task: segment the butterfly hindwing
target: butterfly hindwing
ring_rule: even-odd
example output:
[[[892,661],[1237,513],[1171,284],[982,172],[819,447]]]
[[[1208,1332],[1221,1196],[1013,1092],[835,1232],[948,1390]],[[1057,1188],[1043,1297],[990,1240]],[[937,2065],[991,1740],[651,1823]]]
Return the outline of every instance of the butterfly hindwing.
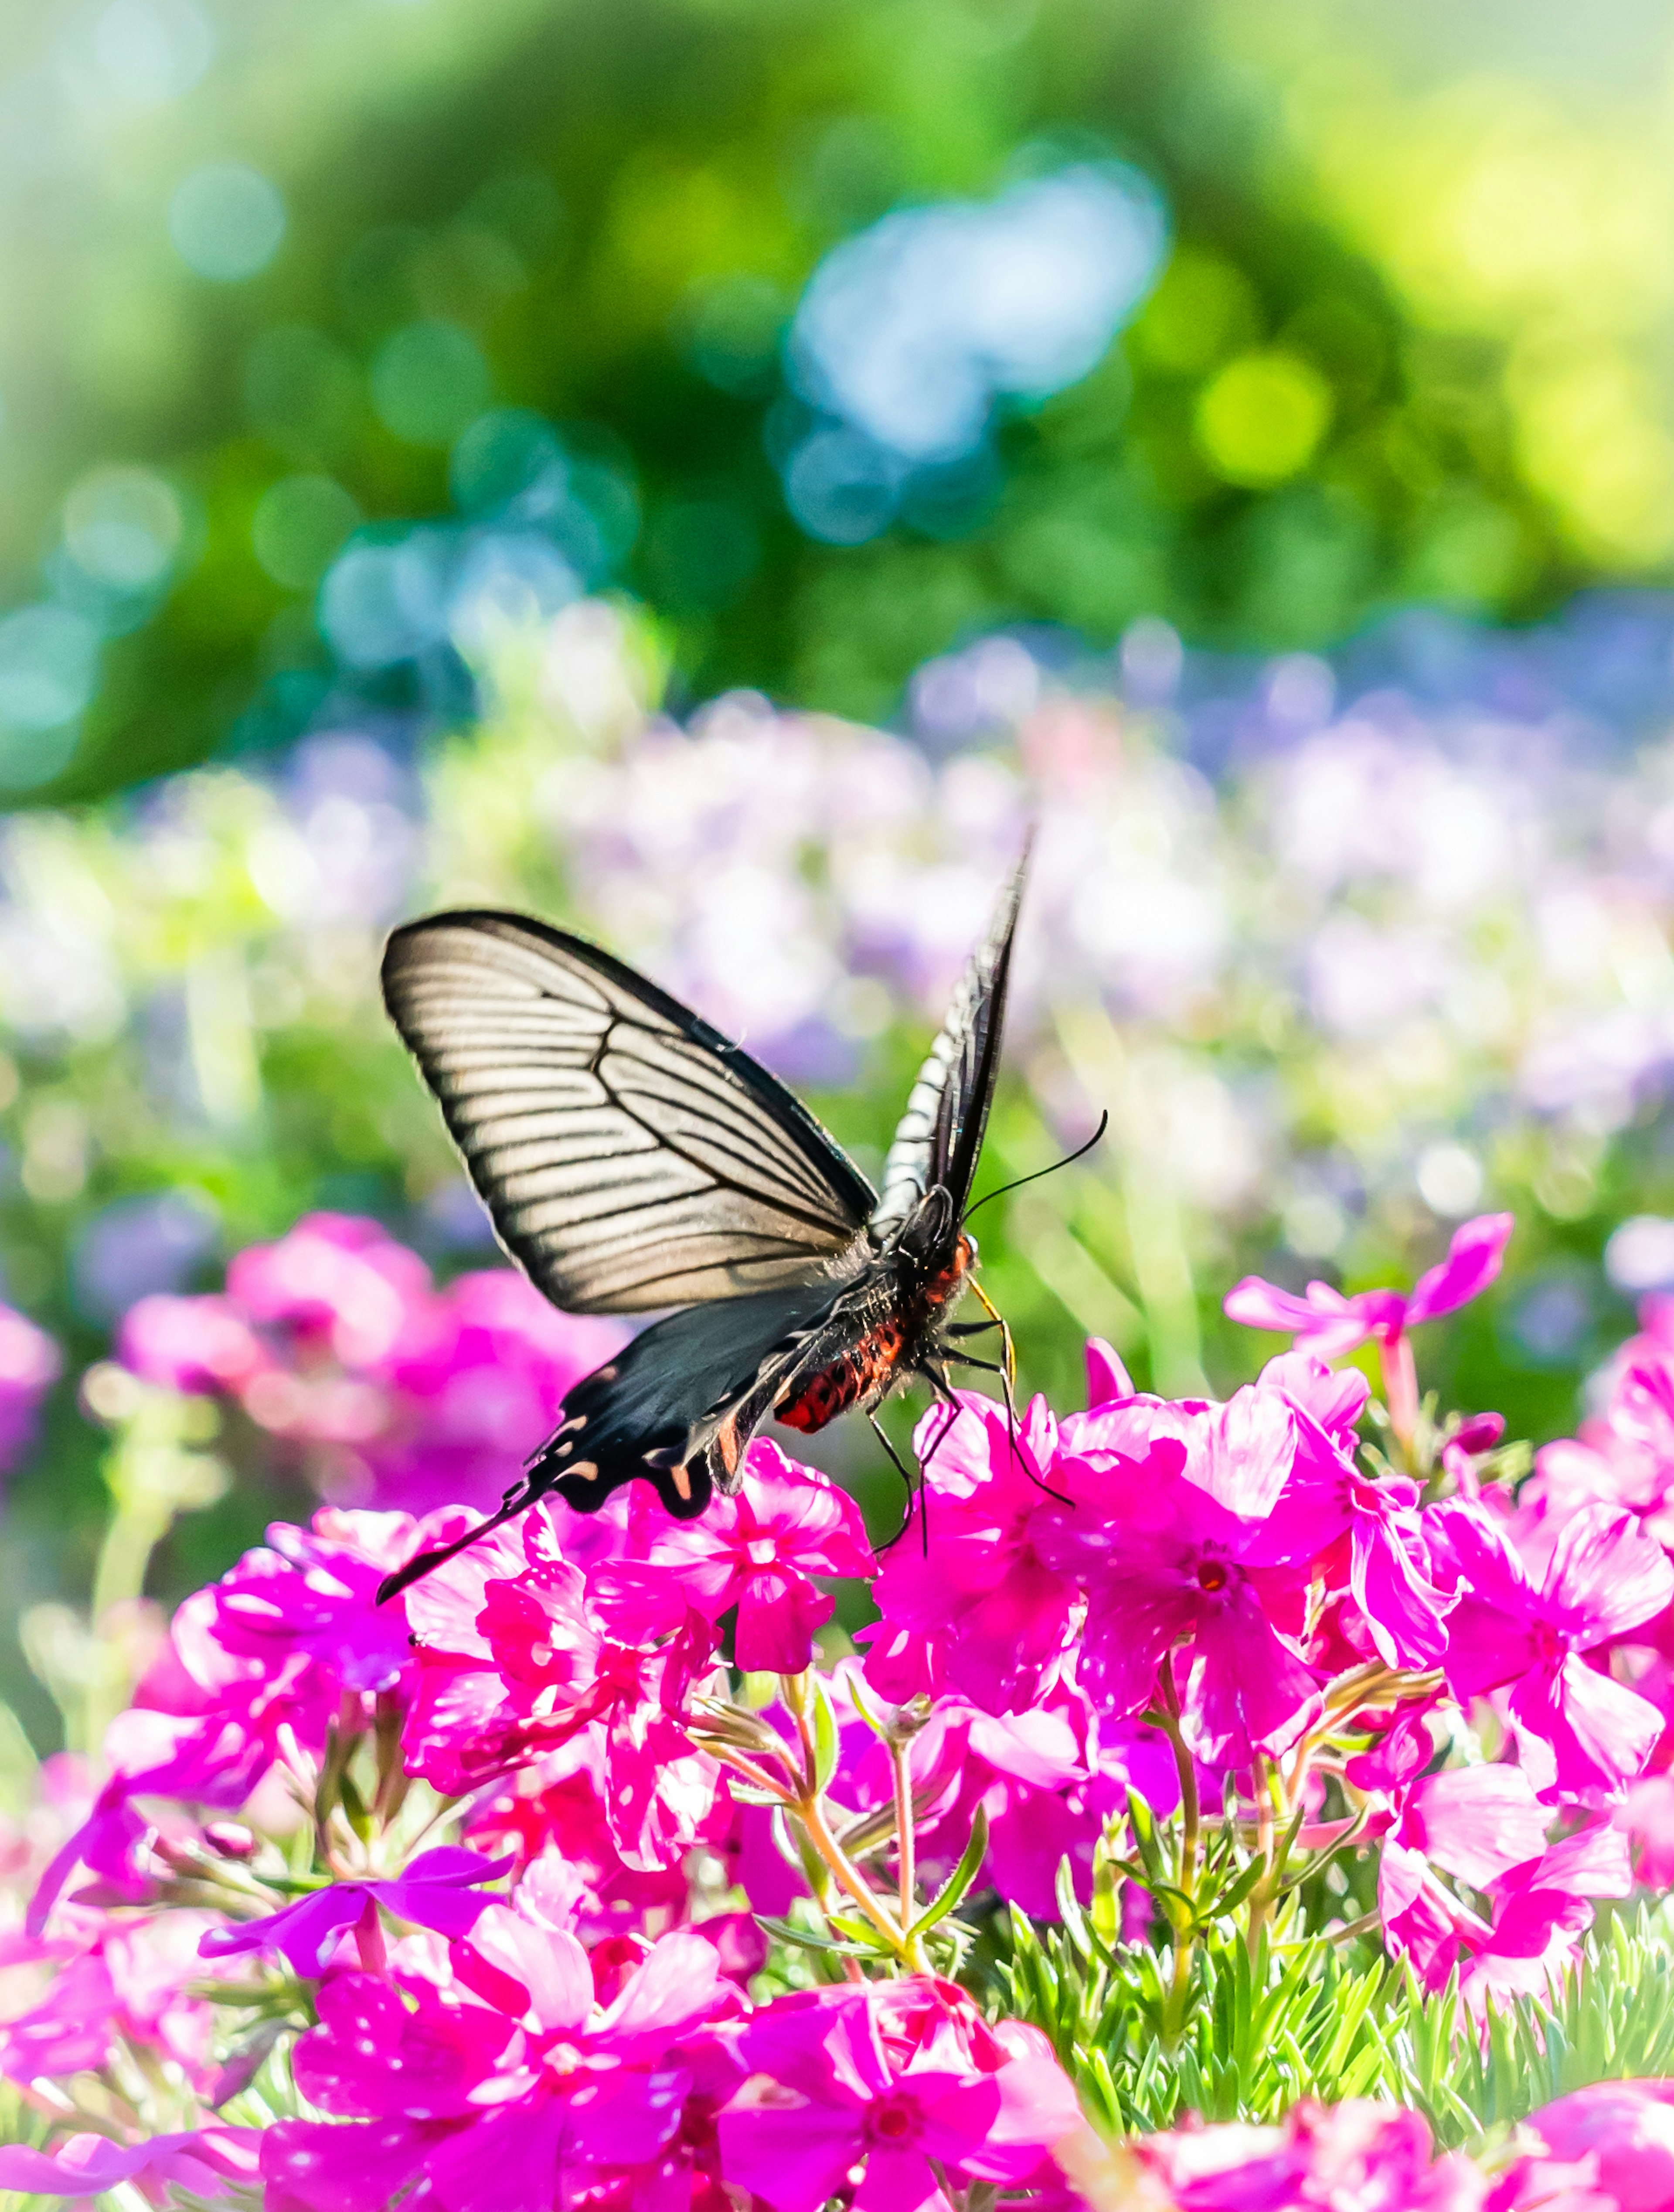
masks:
[[[505,1245],[554,1304],[574,1313],[629,1313],[741,1297],[806,1281],[861,1239],[876,1197],[864,1179],[793,1094],[685,1006],[594,946],[525,916],[482,910],[437,915],[394,932],[384,957],[385,1004],[434,1094]]]

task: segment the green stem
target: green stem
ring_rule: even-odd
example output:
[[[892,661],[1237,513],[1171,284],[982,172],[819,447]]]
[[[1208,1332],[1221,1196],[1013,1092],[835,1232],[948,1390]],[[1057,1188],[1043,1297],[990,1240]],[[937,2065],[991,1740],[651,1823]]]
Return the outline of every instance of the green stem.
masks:
[[[898,1860],[898,1887],[902,1927],[909,1927],[916,1913],[915,1834],[907,1746],[891,1739],[889,1746],[894,1781]]]
[[[1193,1760],[1180,1729],[1179,1697],[1174,1674],[1172,1653],[1164,1656],[1160,1680],[1163,1705],[1158,1718],[1174,1751],[1180,1789],[1182,1816],[1179,1887],[1195,1917],[1201,1822],[1201,1809]],[[1174,1930],[1173,1973],[1162,2014],[1164,2048],[1173,2050],[1184,2029],[1195,1949],[1192,1918]]]

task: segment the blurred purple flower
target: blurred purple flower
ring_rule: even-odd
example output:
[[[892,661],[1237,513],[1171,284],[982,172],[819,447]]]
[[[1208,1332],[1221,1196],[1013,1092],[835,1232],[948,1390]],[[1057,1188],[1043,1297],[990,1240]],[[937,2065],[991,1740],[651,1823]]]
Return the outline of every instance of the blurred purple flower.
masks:
[[[62,1371],[62,1354],[53,1340],[21,1313],[0,1304],[0,1474],[13,1469],[34,1442],[41,1401]]]
[[[394,1917],[451,1938],[469,1935],[491,1900],[477,1886],[497,1879],[513,1865],[512,1858],[487,1862],[477,1852],[442,1845],[422,1854],[394,1879],[335,1881],[260,1919],[236,1923],[206,1932],[199,1946],[201,1955],[212,1959],[265,1950],[279,1952],[300,1978],[317,1978],[325,1970],[343,1935],[367,1919],[375,1931],[379,1906]]]

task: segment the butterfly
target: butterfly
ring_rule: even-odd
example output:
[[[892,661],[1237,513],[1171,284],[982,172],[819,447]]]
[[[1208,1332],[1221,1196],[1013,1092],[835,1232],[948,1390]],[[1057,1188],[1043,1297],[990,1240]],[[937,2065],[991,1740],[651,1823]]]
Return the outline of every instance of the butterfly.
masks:
[[[554,1304],[573,1314],[629,1315],[673,1308],[565,1395],[560,1424],[491,1517],[454,1543],[420,1553],[380,1586],[380,1602],[552,1491],[579,1512],[593,1511],[629,1479],[649,1479],[671,1516],[689,1519],[741,1484],[745,1449],[765,1419],[811,1434],[852,1407],[866,1413],[906,1478],[874,1410],[892,1389],[921,1376],[949,1403],[949,1358],[1004,1368],[951,1352],[951,1340],[1004,1326],[979,1289],[989,1321],[960,1326],[952,1318],[978,1255],[965,1220],[995,1085],[1026,854],[1007,883],[914,1084],[885,1159],[880,1194],[799,1100],[751,1056],[658,986],[586,940],[525,915],[488,910],[439,913],[393,931],[381,967],[385,1004],[433,1094],[505,1249]]]

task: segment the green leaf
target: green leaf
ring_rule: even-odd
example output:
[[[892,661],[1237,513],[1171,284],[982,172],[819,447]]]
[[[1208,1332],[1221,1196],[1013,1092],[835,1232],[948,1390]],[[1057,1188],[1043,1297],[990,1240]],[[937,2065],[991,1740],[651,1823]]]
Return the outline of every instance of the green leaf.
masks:
[[[963,1899],[973,1882],[987,1852],[988,1825],[985,1809],[979,1805],[974,1818],[971,1837],[955,1869],[907,1932],[911,1938],[921,1936],[952,1912]]]

